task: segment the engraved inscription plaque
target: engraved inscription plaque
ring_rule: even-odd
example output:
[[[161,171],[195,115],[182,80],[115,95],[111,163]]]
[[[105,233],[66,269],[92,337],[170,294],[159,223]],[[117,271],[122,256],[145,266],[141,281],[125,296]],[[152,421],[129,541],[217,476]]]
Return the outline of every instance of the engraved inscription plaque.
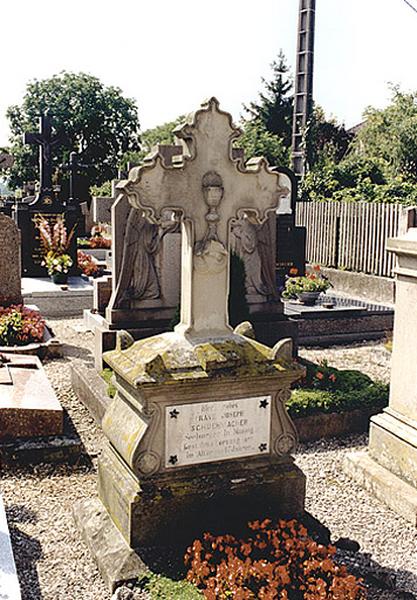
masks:
[[[167,406],[165,410],[165,467],[168,468],[266,454],[270,451],[271,403],[271,395],[260,396],[221,401],[204,402],[186,405],[177,405]]]

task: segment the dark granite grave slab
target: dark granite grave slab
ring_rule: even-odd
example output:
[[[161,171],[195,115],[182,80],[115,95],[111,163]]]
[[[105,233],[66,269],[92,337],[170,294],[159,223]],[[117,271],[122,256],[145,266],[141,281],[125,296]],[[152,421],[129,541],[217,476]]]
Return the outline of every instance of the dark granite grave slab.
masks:
[[[306,306],[296,301],[286,302],[284,312],[290,319],[298,324],[298,339],[300,345],[328,345],[370,340],[381,339],[392,333],[394,313],[392,307],[332,294],[321,295],[316,306]]]

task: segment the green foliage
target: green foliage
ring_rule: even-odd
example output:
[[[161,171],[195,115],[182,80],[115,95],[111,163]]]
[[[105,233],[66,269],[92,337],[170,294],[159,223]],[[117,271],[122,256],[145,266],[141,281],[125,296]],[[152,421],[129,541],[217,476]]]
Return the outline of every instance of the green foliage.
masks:
[[[113,374],[113,370],[109,368],[105,368],[101,371],[100,375],[104,380],[107,384],[107,393],[110,398],[114,398],[116,394],[116,389],[112,381]]]
[[[339,413],[361,408],[383,408],[388,404],[389,386],[381,382],[374,381],[364,373],[354,370],[340,370],[329,366],[325,360],[317,365],[309,361],[301,361],[306,368],[306,376],[292,392],[291,397],[287,403],[288,413],[295,418],[321,413]]]
[[[316,165],[322,166],[329,161],[338,163],[347,154],[353,135],[347,132],[344,125],[338,124],[335,118],[326,118],[323,110],[320,106],[314,105],[313,113],[305,133],[305,140],[307,155],[307,162],[310,169]]]
[[[20,305],[13,305],[6,308],[0,307],[0,345],[5,346],[25,345],[26,344],[43,341],[45,327],[45,323],[39,312]]]
[[[324,292],[331,287],[331,284],[327,277],[321,273],[319,266],[317,264],[312,272],[304,276],[290,277],[286,280],[284,292],[282,294],[282,298],[291,299],[297,298],[302,292]]]
[[[111,197],[112,193],[112,181],[110,180],[106,180],[108,181],[104,181],[101,185],[95,185],[90,187],[90,195],[93,197]]]
[[[364,112],[365,122],[358,134],[355,145],[356,151],[364,156],[381,159],[384,165],[387,178],[391,178],[401,176],[417,183],[417,92],[409,93],[403,93],[395,86],[392,90],[392,100],[389,106],[383,109],[377,109],[370,107]]]
[[[71,73],[63,72],[48,79],[31,81],[27,86],[22,104],[9,107],[7,114],[12,134],[11,141],[11,151],[15,158],[15,163],[8,174],[11,187],[21,186],[26,181],[38,179],[38,147],[22,144],[22,133],[37,130],[39,115],[49,109],[52,115],[54,129],[62,135],[62,142],[53,149],[53,164],[56,169],[62,162],[67,162],[71,151],[80,149],[82,153],[82,162],[89,165],[85,175],[90,185],[99,184],[115,177],[117,165],[127,151],[139,149],[139,122],[135,100],[123,98],[120,88],[104,86],[98,78],[84,73]]]
[[[120,164],[121,168],[126,169],[127,165],[129,162],[136,165],[140,164],[146,155],[151,151],[153,147],[159,144],[174,144],[174,130],[177,126],[183,124],[187,117],[183,115],[178,117],[174,120],[144,131],[141,135],[141,149],[138,151],[130,151],[125,153]]]
[[[245,267],[243,261],[239,256],[232,252],[230,258],[230,286],[228,302],[229,320],[231,326],[235,327],[239,324],[249,319],[249,309],[246,298],[246,293],[245,280],[246,276],[245,271]]]
[[[143,578],[139,583],[141,589],[148,591],[151,594],[152,600],[201,600],[204,596],[196,587],[186,581],[174,581],[166,577],[152,573]]]
[[[303,200],[367,201],[372,202],[395,203],[399,202],[408,205],[415,205],[417,201],[417,92],[406,94],[394,88],[391,104],[385,109],[368,108],[364,115],[365,121],[355,138],[346,150],[343,145],[336,152],[333,142],[324,146],[322,152],[318,156],[314,154],[321,144],[320,132],[314,130],[314,125],[309,133],[311,140],[310,146],[313,150],[312,168],[300,185],[300,195]]]
[[[258,124],[260,128],[276,136],[281,140],[284,147],[289,148],[291,145],[292,127],[293,101],[292,91],[293,85],[285,55],[281,50],[276,60],[271,64],[272,76],[271,80],[262,79],[262,83],[264,88],[259,94],[259,98],[257,102],[251,102],[248,106],[244,106],[245,111],[249,114],[249,122],[254,120]]]
[[[4,346],[9,346],[17,345],[19,338],[23,328],[23,321],[21,313],[16,310],[14,310],[0,317],[0,344]]]
[[[285,146],[283,139],[268,131],[260,119],[255,119],[244,123],[243,134],[236,142],[236,147],[243,148],[245,155],[245,160],[255,157],[259,157],[263,156],[268,162],[270,166],[289,166],[290,162],[290,153],[289,148]]]
[[[317,390],[299,389],[293,390],[291,398],[287,404],[288,411],[291,417],[296,418],[321,413],[340,413],[362,408],[384,408],[388,403],[388,386],[380,382],[374,382],[365,388],[344,392],[338,391],[334,392],[323,390]]]

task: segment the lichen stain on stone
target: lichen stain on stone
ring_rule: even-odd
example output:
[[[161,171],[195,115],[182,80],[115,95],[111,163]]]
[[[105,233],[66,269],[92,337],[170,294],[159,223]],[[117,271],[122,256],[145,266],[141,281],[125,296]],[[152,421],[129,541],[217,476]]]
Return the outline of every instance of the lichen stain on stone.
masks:
[[[104,359],[114,371],[134,387],[158,384],[180,383],[198,379],[216,379],[226,377],[276,376],[280,373],[302,376],[302,368],[293,361],[282,357],[274,357],[272,349],[254,340],[236,334],[228,339],[204,341],[200,343],[191,341],[174,333],[166,333],[136,342],[126,350],[115,350],[104,354]]]

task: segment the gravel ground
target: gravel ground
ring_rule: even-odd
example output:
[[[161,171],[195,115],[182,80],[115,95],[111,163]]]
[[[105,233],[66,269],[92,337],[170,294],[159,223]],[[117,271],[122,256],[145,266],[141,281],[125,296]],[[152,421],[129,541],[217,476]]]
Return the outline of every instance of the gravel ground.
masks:
[[[109,600],[110,596],[88,552],[74,527],[71,512],[74,502],[81,498],[95,495],[97,457],[103,440],[102,435],[87,411],[77,400],[70,386],[69,365],[76,358],[92,362],[93,336],[84,330],[81,319],[49,320],[58,338],[65,343],[65,358],[45,363],[46,371],[72,423],[84,443],[85,453],[77,466],[41,466],[24,470],[10,469],[2,472],[0,488],[6,507],[20,582],[23,600]],[[356,540],[361,546],[360,552],[355,554],[340,550],[340,556],[357,572],[364,573],[369,566],[379,583],[371,588],[370,600],[397,600],[408,597],[402,591],[417,593],[416,529],[379,503],[345,477],[341,469],[341,463],[345,453],[357,448],[363,448],[367,441],[365,435],[305,445],[299,449],[295,460],[307,475],[307,509],[331,530],[333,541],[342,536]],[[328,349],[301,349],[301,355],[313,360],[325,358],[333,365],[342,368],[359,368],[375,378],[389,381],[389,354],[381,344],[368,344]],[[382,579],[387,588],[395,588],[383,592],[380,587]]]

